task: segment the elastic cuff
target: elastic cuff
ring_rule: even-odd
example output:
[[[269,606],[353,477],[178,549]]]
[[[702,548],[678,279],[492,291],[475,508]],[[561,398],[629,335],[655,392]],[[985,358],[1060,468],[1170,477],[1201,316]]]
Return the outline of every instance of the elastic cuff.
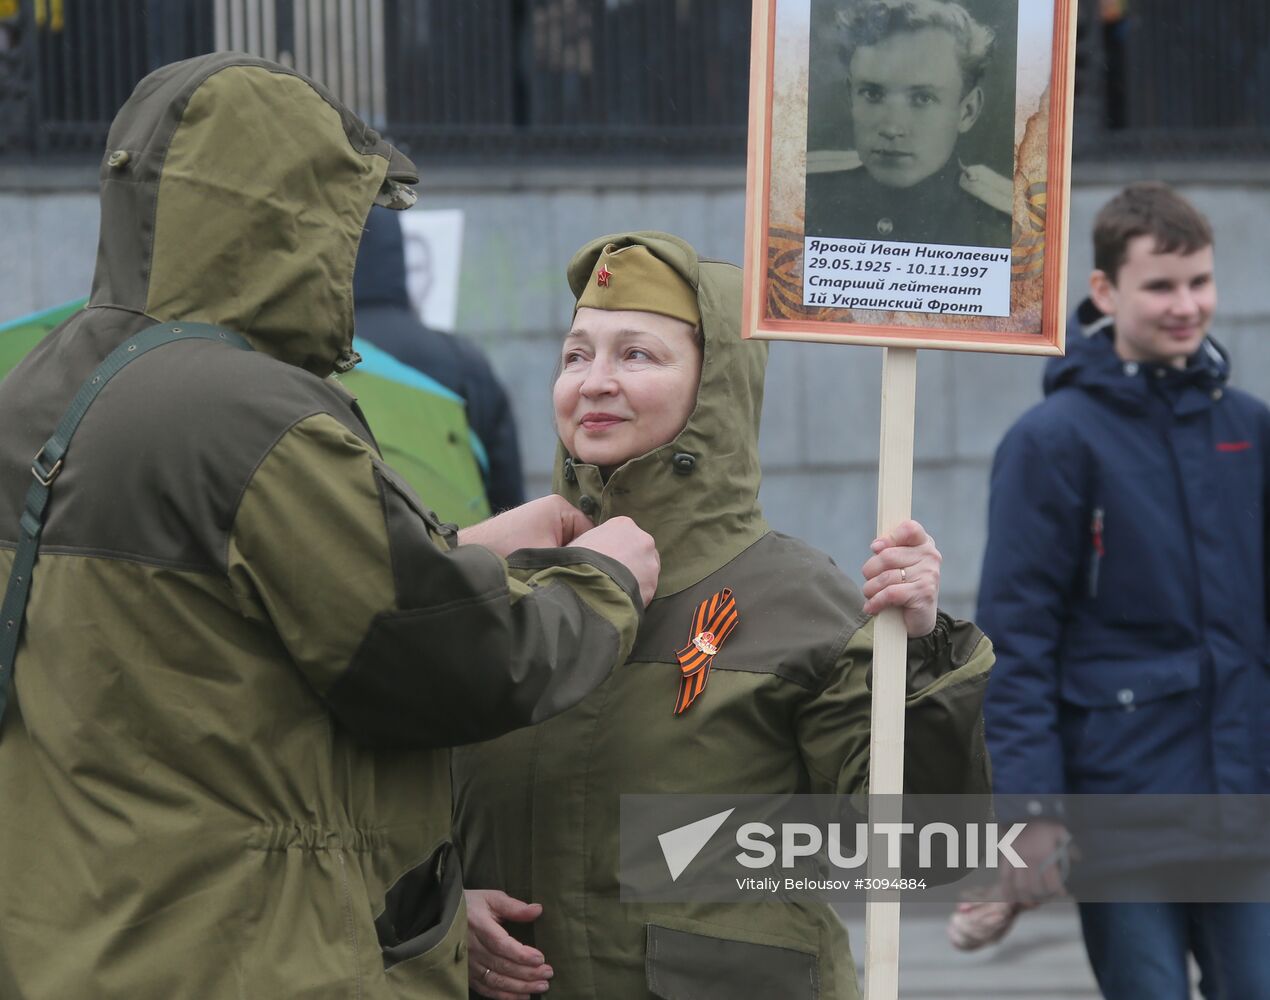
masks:
[[[909,639],[907,647],[907,694],[912,695],[930,685],[941,671],[930,669],[931,665],[938,663],[941,657],[949,660],[948,667],[952,670],[951,658],[944,656],[949,646],[954,622],[950,615],[942,611],[937,611],[935,627],[927,635]]]

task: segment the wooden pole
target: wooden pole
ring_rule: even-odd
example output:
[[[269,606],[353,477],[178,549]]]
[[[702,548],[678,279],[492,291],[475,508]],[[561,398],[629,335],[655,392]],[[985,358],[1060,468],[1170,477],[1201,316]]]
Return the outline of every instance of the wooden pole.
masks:
[[[899,797],[903,790],[903,773],[907,647],[907,634],[900,609],[890,608],[878,615],[874,625],[869,791],[871,796],[888,796],[883,800],[871,800],[870,822],[901,822]],[[917,350],[909,348],[884,348],[882,387],[877,533],[885,536],[911,515]],[[866,907],[866,947],[865,968],[867,1000],[896,1000],[898,991],[899,929],[900,905],[898,891],[871,892]],[[869,870],[871,874],[886,869],[878,838],[870,843]]]

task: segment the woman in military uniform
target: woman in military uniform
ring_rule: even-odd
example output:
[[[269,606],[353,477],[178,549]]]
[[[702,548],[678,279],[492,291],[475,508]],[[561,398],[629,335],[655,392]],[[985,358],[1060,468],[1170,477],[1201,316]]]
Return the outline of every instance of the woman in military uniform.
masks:
[[[665,233],[632,233],[598,239],[578,251],[567,273],[578,304],[552,395],[560,441],[554,489],[598,522],[627,513],[655,537],[661,560],[661,577],[628,662],[574,708],[541,725],[455,752],[456,825],[469,891],[469,973],[474,994],[491,998],[528,996],[546,989],[563,998],[731,997],[853,998],[859,995],[845,931],[827,904],[803,901],[651,904],[618,902],[618,798],[625,793],[853,793],[865,790],[868,764],[873,615],[888,605],[901,607],[910,636],[905,780],[907,792],[987,793],[989,780],[979,711],[992,655],[983,633],[936,610],[940,555],[916,521],[873,543],[863,593],[823,554],[768,527],[759,508],[758,432],[767,344],[740,339],[741,275],[734,265],[700,260],[691,246]]]

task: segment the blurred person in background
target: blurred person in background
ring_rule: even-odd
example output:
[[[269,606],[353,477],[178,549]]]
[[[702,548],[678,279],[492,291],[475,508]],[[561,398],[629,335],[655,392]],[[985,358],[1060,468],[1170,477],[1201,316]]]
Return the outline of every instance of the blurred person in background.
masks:
[[[356,334],[460,396],[465,403],[469,426],[477,438],[478,455],[490,510],[495,513],[524,503],[523,474],[515,419],[505,390],[480,348],[468,339],[424,326],[412,307],[407,290],[404,242],[400,220],[394,212],[376,207],[369,216],[359,252],[354,281]]]
[[[1208,333],[1217,301],[1212,230],[1206,218],[1165,184],[1137,182],[1106,203],[1096,218],[1090,296],[1070,318],[1066,355],[1046,364],[1045,399],[1011,427],[995,454],[978,615],[998,654],[984,706],[995,793],[1028,796],[1029,825],[1014,847],[1033,869],[1056,857],[1068,836],[1059,798],[1064,792],[1108,796],[1270,792],[1270,672],[1267,668],[1267,494],[1270,489],[1270,412],[1261,401],[1229,385],[1229,355]],[[1208,1000],[1270,997],[1270,903],[1081,902],[1080,917],[1089,961],[1107,1000],[1189,997],[1188,954],[1195,955]],[[1086,858],[1074,871],[1096,863],[1134,899],[1156,894],[1171,870],[1213,860],[1214,845],[1179,829],[1177,837],[1148,839],[1145,832],[1122,853]],[[1258,828],[1244,845],[1220,844],[1225,865],[1208,867],[1234,886],[1264,884],[1270,842]],[[1043,872],[1004,870],[1007,899],[1026,906],[1063,891],[1059,866],[1050,864]]]

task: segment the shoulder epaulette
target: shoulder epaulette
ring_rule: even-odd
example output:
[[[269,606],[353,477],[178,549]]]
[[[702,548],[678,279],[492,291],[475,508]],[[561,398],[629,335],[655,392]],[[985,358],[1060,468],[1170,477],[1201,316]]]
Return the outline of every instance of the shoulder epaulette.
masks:
[[[998,210],[1007,214],[1013,214],[1014,188],[1012,180],[1003,176],[984,164],[961,166],[959,182],[962,189],[973,197]]]

